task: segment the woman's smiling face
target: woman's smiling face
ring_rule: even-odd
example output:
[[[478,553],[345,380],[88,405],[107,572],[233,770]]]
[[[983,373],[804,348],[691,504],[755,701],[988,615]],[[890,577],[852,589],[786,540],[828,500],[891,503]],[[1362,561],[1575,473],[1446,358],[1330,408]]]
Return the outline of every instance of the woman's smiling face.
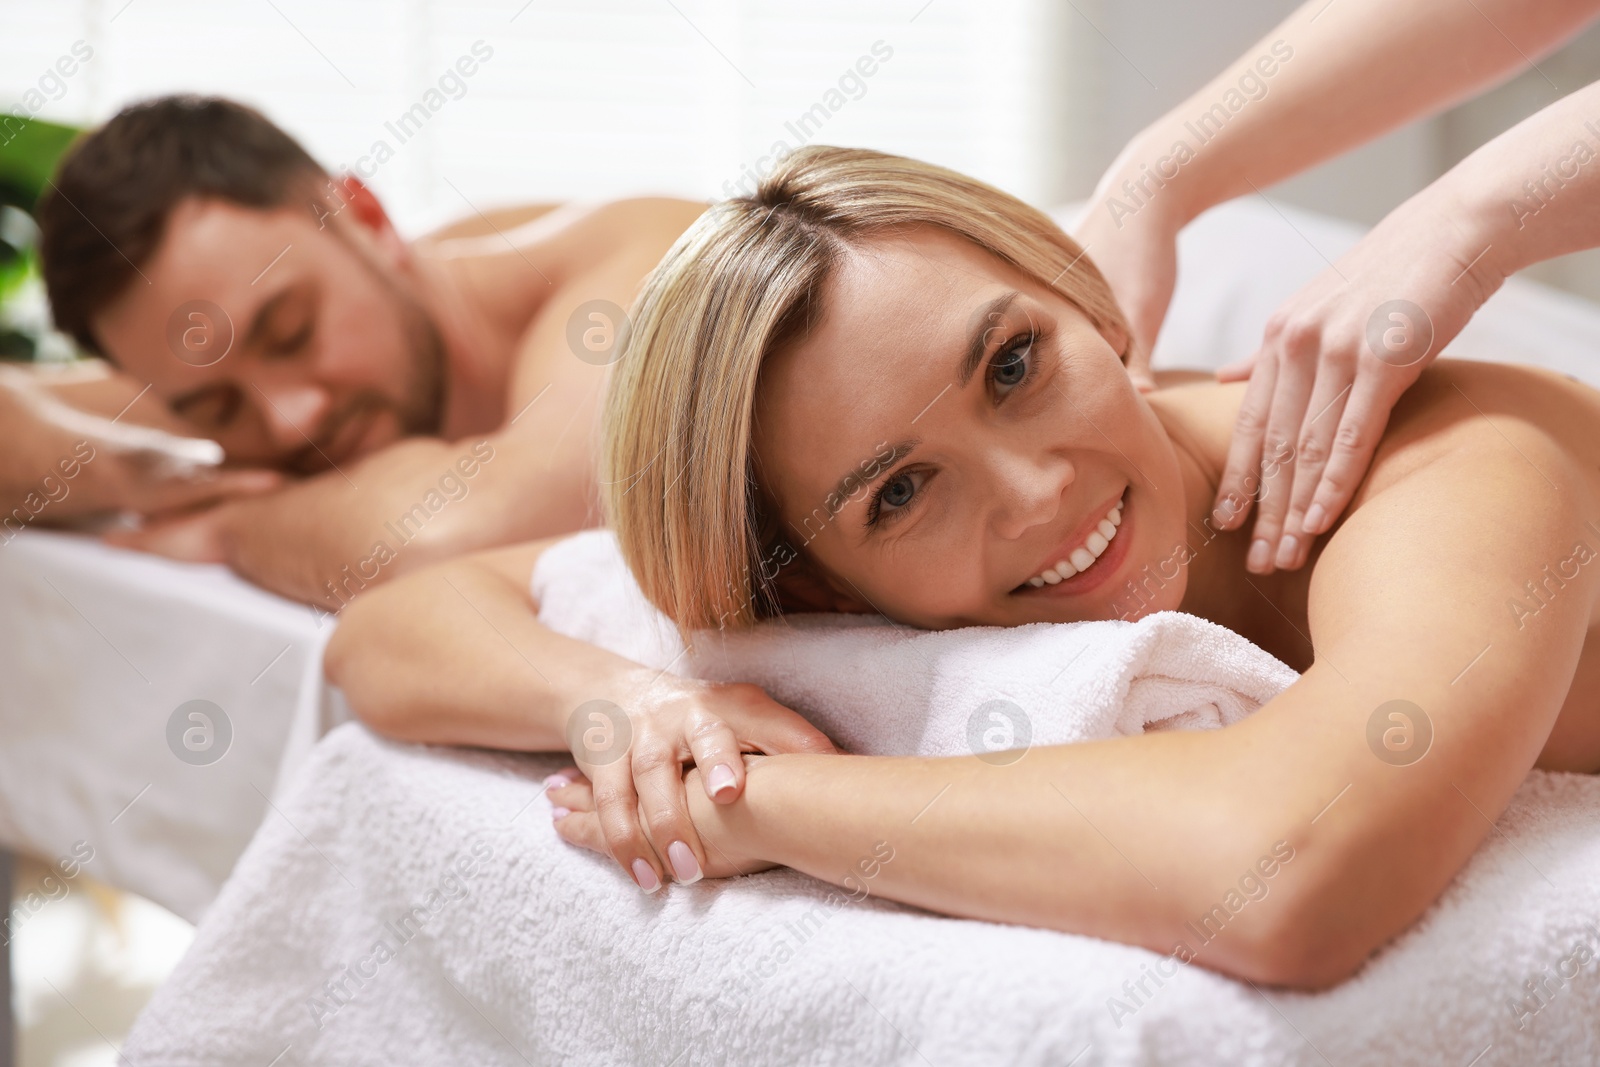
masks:
[[[1175,450],[1161,423],[1129,379],[1115,349],[1069,301],[965,239],[935,226],[918,226],[852,249],[834,268],[823,294],[822,315],[804,339],[770,355],[763,366],[755,406],[754,446],[762,489],[801,561],[782,568],[778,581],[787,590],[820,580],[831,593],[799,595],[805,606],[875,612],[924,629],[1129,617],[1178,606],[1186,584],[1182,570],[1130,612],[1126,584],[1185,544],[1184,490]]]

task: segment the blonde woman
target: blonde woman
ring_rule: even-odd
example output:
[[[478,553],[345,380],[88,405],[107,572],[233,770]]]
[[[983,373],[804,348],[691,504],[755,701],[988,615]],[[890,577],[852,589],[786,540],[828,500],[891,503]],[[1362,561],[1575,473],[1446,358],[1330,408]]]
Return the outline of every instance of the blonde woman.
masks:
[[[608,388],[603,474],[610,518],[629,566],[647,596],[687,637],[706,627],[742,627],[784,611],[878,612],[923,628],[1137,617],[1176,608],[1229,626],[1303,672],[1301,679],[1238,725],[1217,731],[1167,732],[1035,750],[1001,768],[976,757],[877,758],[732,741],[713,713],[670,720],[649,697],[639,721],[677,722],[687,737],[662,729],[624,767],[586,768],[556,778],[556,828],[567,841],[684,881],[784,865],[839,884],[878,840],[892,838],[895,859],[876,871],[877,892],[942,913],[1079,932],[1164,951],[1265,856],[1291,854],[1275,893],[1241,912],[1195,957],[1202,964],[1245,979],[1319,989],[1347,977],[1378,946],[1428,907],[1489,831],[1530,767],[1593,772],[1600,768],[1600,393],[1547,371],[1439,359],[1398,404],[1351,508],[1315,543],[1307,567],[1263,576],[1246,573],[1247,532],[1221,529],[1211,511],[1245,384],[1206,382],[1142,393],[1128,377],[1128,330],[1101,274],[1049,218],[1015,198],[941,167],[865,150],[812,146],[787,157],[753,195],[716,203],[679,239],[644,287],[634,308],[634,331]],[[581,701],[604,695],[624,705],[649,688],[639,666],[541,628],[528,592],[541,543],[450,563],[362,598],[329,646],[329,673],[374,728],[403,738],[562,750],[564,717]],[[1367,742],[1368,723],[1381,704],[1405,699],[1434,731],[1426,757],[1403,765],[1381,758]],[[717,804],[706,792],[705,768],[735,761],[742,797]],[[790,714],[746,687],[721,687],[749,717]]]

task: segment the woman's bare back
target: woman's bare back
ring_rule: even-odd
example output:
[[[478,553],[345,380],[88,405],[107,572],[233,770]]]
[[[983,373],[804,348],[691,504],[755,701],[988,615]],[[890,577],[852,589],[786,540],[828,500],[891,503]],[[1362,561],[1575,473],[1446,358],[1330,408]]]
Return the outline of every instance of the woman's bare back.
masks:
[[[1339,521],[1313,544],[1304,568],[1263,575],[1248,574],[1243,565],[1253,515],[1237,530],[1216,535],[1217,550],[1237,555],[1236,565],[1222,569],[1232,580],[1205,614],[1251,639],[1302,672],[1314,659],[1308,620],[1313,583],[1325,548],[1348,520],[1381,494],[1405,491],[1406,482],[1432,464],[1474,443],[1517,447],[1490,419],[1517,419],[1539,429],[1560,445],[1584,473],[1585,483],[1570,490],[1600,502],[1600,391],[1560,374],[1532,367],[1443,358],[1433,362],[1395,407],[1368,472]],[[1591,606],[1587,636],[1563,706],[1535,766],[1550,770],[1600,772],[1600,603]],[[1208,382],[1176,387],[1153,395],[1174,406],[1196,459],[1213,474],[1220,472],[1246,384]],[[1531,574],[1494,576],[1504,593],[1502,610],[1522,628],[1555,598],[1569,592],[1579,568],[1600,567],[1600,523],[1574,529],[1570,549]],[[1479,518],[1486,533],[1494,532],[1495,517],[1491,506]],[[1551,479],[1529,459],[1527,477]],[[1470,678],[1471,664],[1463,664],[1463,684]],[[1494,655],[1492,643],[1481,654]]]

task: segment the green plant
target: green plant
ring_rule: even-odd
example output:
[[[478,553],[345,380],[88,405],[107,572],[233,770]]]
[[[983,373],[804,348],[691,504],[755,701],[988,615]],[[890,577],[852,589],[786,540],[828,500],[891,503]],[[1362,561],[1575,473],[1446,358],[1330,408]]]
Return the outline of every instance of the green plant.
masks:
[[[0,358],[32,360],[39,351],[42,332],[46,328],[37,315],[11,314],[30,288],[36,291],[38,283],[36,243],[37,230],[31,213],[63,153],[80,130],[72,126],[11,116],[0,127]]]

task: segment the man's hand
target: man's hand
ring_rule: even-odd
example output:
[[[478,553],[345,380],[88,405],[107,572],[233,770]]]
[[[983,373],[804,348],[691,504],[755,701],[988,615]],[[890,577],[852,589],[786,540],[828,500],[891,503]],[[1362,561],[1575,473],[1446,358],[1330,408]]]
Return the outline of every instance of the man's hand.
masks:
[[[181,437],[148,427],[112,425],[108,421],[104,427],[85,426],[85,438],[95,457],[84,466],[86,489],[76,509],[80,514],[92,510],[122,510],[149,516],[212,504],[242,496],[258,495],[281,487],[285,479],[279,472],[262,469],[225,469],[219,466],[223,455],[215,442],[206,439]]]
[[[231,505],[223,503],[183,512],[166,514],[149,519],[137,530],[109,530],[103,537],[108,543],[143,551],[180,561],[200,563],[226,563],[225,533]]]
[[[168,429],[108,417],[75,407],[53,394],[36,375],[10,368],[0,368],[0,426],[13,443],[0,472],[0,487],[21,495],[49,477],[66,487],[58,496],[48,485],[43,488],[51,496],[50,519],[69,520],[103,512],[124,511],[146,514],[170,511],[273,490],[282,484],[282,475],[265,469],[223,469],[223,450],[217,442],[172,431],[184,425],[174,419]]]

